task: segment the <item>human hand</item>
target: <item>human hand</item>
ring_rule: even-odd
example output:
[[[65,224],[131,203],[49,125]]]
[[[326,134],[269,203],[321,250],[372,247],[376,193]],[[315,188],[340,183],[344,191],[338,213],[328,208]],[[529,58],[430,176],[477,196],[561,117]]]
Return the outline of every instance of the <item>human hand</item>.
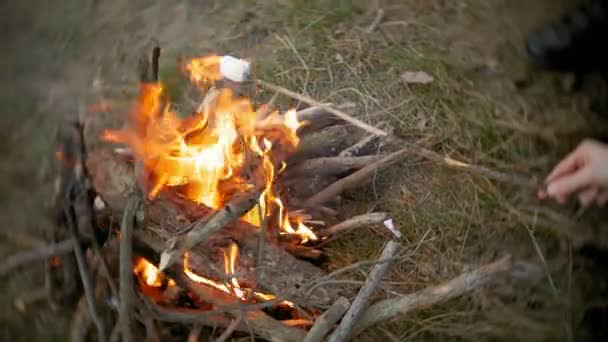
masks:
[[[568,199],[572,194],[577,193],[579,200],[583,206],[587,206],[595,202],[600,206],[605,206],[608,202],[608,145],[592,140],[586,140],[560,162],[553,170],[547,178],[545,182],[546,188],[540,191],[538,195],[541,199],[548,198],[552,198],[562,204],[566,203]]]

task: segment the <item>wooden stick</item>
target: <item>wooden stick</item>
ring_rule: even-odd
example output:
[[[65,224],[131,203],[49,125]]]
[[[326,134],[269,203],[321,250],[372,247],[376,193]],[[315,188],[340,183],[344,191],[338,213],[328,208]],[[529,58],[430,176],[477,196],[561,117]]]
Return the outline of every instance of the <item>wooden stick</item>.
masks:
[[[151,73],[152,71],[151,79],[154,83],[159,81],[159,60],[161,52],[161,47],[157,45],[153,47],[152,56],[151,62],[152,60]]]
[[[135,215],[141,201],[141,196],[137,193],[132,193],[129,197],[122,219],[120,242],[120,255],[119,276],[120,280],[119,289],[119,320],[121,328],[122,340],[128,342],[134,341],[132,330],[133,324],[132,311],[133,313],[133,246],[133,233],[135,222]]]
[[[223,208],[216,213],[206,222],[200,221],[181,239],[175,242],[175,244],[161,254],[159,269],[164,270],[182,257],[183,253],[225,226],[237,220],[251,209],[257,204],[260,194],[258,191],[253,191],[241,196],[236,196]]]
[[[361,215],[355,216],[333,226],[321,231],[319,231],[318,235],[323,236],[329,236],[356,229],[370,226],[380,224],[388,218],[388,213],[377,212],[375,213],[369,213]]]
[[[337,323],[347,310],[350,305],[349,301],[345,297],[340,297],[331,307],[315,320],[314,324],[302,342],[321,342],[333,327],[335,323]]]
[[[489,264],[484,265],[474,270],[464,273],[453,279],[441,284],[429,287],[420,291],[400,297],[382,300],[371,305],[366,311],[357,324],[355,335],[378,323],[386,321],[401,315],[405,315],[414,310],[431,306],[463,295],[486,285],[507,274],[516,272],[525,264],[521,263],[513,263],[511,258],[508,256]]]
[[[346,341],[351,333],[353,328],[358,325],[358,321],[366,308],[371,297],[387,270],[389,265],[388,261],[378,264],[373,267],[364,285],[359,291],[352,304],[344,316],[341,322],[336,329],[328,339],[329,342],[335,342]],[[392,240],[385,246],[379,259],[379,261],[393,258],[399,246],[399,243]]]
[[[294,177],[300,175],[304,175],[308,176],[313,175],[321,177],[343,174],[350,171],[362,168],[379,160],[383,156],[377,155],[368,155],[370,156],[350,157],[329,157],[309,159],[302,162],[290,168],[288,172],[289,177]]]
[[[96,327],[98,335],[97,337],[99,341],[103,342],[107,341],[107,338],[105,329],[105,325],[102,318],[98,313],[94,289],[83,250],[78,237],[78,229],[76,225],[72,208],[65,208],[65,214],[72,240],[73,248],[85,294],[88,309],[90,317]]]
[[[23,265],[33,262],[46,259],[56,255],[61,255],[70,253],[74,248],[73,239],[69,239],[61,242],[48,245],[32,250],[18,253],[7,258],[0,266],[0,278],[6,276],[14,269]]]
[[[304,205],[310,207],[321,205],[331,200],[346,190],[358,187],[363,185],[368,181],[374,173],[395,163],[401,160],[406,156],[409,149],[402,149],[387,156],[370,165],[367,166],[348,176],[337,181],[325,189],[310,198],[304,202]]]
[[[309,105],[319,107],[347,122],[377,135],[386,136],[387,133],[347,114],[341,111],[313,99],[309,97],[289,90],[262,80],[255,80],[259,85],[276,92],[284,94],[297,100],[308,104]]]

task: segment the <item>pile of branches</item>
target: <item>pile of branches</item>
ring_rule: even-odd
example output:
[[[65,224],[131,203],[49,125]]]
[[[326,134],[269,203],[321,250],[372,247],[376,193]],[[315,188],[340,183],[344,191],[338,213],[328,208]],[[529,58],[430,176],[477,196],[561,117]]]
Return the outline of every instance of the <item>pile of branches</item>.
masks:
[[[380,128],[370,126],[337,109],[270,83],[258,81],[259,85],[267,90],[292,97],[311,106],[297,112],[298,119],[309,123],[303,130],[299,149],[279,162],[287,162],[287,171],[279,176],[287,206],[305,209],[313,221],[335,223],[319,227],[315,232],[325,240],[337,238],[352,230],[372,226],[385,226],[388,239],[377,260],[359,262],[329,274],[315,264],[324,255],[318,244],[301,245],[264,229],[257,229],[238,219],[257,204],[259,191],[237,194],[221,209],[215,210],[182,198],[168,190],[152,200],[142,195],[137,176],[138,163],[108,147],[89,148],[89,121],[62,126],[57,153],[58,169],[53,200],[55,228],[51,244],[39,246],[30,251],[13,256],[0,265],[0,275],[5,275],[18,266],[38,260],[47,262],[47,284],[45,295],[55,302],[65,303],[75,299],[76,308],[70,333],[71,341],[85,341],[94,334],[99,341],[160,340],[187,335],[189,341],[198,340],[203,327],[223,330],[217,341],[223,341],[236,334],[276,341],[343,341],[353,337],[374,325],[465,294],[505,276],[528,278],[538,272],[534,266],[505,257],[447,281],[416,292],[374,302],[374,294],[391,263],[401,261],[408,249],[401,245],[399,233],[386,213],[376,212],[346,218],[336,209],[344,192],[368,184],[378,172],[412,154],[413,146],[395,150],[395,142],[403,143]],[[264,302],[243,300],[216,288],[195,282],[184,274],[183,255],[188,252],[192,261],[190,267],[197,273],[224,280],[234,277],[222,271],[213,255],[226,246],[226,240],[238,244],[242,251],[238,276],[254,290],[272,294],[277,298]],[[165,287],[160,300],[143,291],[134,273],[135,257],[142,257],[161,267],[165,281],[175,281],[176,287]],[[336,279],[347,272],[367,265],[372,266],[363,285],[354,298],[346,298]],[[293,303],[298,319],[280,320],[269,313],[269,309],[283,300]],[[152,62],[142,70],[142,81],[158,81],[158,50],[154,50]],[[377,153],[385,149],[393,149],[391,153]]]

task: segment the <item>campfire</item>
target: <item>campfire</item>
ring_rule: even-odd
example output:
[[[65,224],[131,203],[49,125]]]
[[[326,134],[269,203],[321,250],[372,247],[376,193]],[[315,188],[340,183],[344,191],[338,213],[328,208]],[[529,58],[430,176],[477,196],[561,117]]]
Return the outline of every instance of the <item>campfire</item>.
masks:
[[[225,340],[234,334],[252,335],[272,341],[341,341],[380,321],[398,315],[409,302],[393,307],[381,301],[367,308],[375,288],[399,251],[400,230],[386,213],[369,213],[349,217],[340,210],[342,193],[368,184],[378,172],[408,156],[409,149],[396,149],[388,125],[370,126],[334,107],[263,81],[250,78],[251,63],[229,56],[209,56],[185,61],[179,67],[196,91],[196,105],[188,106],[170,99],[168,90],[158,77],[160,48],[154,48],[151,60],[146,57],[141,60],[139,95],[120,128],[103,127],[103,115],[93,111],[82,122],[64,127],[57,152],[58,170],[53,201],[56,223],[55,241],[69,240],[62,248],[74,252],[75,258],[63,257],[48,264],[52,293],[69,297],[82,286],[85,294],[79,303],[71,333],[72,340],[85,340],[91,325],[95,326],[98,340],[162,340],[167,336],[187,332],[189,340],[197,340],[203,326],[223,330],[219,340]],[[330,280],[340,272],[328,274],[319,266],[324,257],[322,246],[351,230],[371,226],[381,227],[380,233],[390,239],[352,304],[343,297],[342,289]],[[474,288],[471,282],[459,282],[455,290],[417,296],[420,303],[432,303]],[[489,281],[489,275],[510,271],[514,264],[506,259],[487,266],[478,275],[477,287]],[[278,94],[299,100],[294,109],[278,110],[271,105]],[[264,105],[262,98],[273,93],[273,99]],[[101,137],[102,144],[89,143]]]

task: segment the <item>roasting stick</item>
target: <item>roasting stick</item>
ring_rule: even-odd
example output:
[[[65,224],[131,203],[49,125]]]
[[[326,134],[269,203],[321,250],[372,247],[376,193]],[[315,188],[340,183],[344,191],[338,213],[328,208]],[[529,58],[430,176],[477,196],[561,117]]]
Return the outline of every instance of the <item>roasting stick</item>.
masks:
[[[315,100],[309,97],[292,91],[277,85],[258,79],[256,81],[259,85],[276,92],[281,93],[302,102],[309,104],[309,105],[319,107],[336,116],[345,121],[379,136],[387,136],[387,133],[362,121],[351,116],[339,110]]]
[[[483,166],[466,163],[446,156],[443,156],[436,152],[420,147],[417,150],[417,154],[427,159],[441,163],[452,169],[462,170],[484,176],[497,181],[535,190],[539,188],[539,185],[537,181],[531,178],[518,175],[513,175],[498,171],[493,170]]]
[[[367,307],[370,299],[387,270],[389,266],[389,262],[382,262],[373,267],[364,285],[359,291],[352,304],[346,313],[341,322],[329,338],[328,342],[337,342],[346,341],[354,328],[358,323],[359,318],[363,315],[364,311]],[[392,240],[387,243],[383,250],[379,260],[384,260],[393,258],[396,253],[399,246],[398,242]]]

